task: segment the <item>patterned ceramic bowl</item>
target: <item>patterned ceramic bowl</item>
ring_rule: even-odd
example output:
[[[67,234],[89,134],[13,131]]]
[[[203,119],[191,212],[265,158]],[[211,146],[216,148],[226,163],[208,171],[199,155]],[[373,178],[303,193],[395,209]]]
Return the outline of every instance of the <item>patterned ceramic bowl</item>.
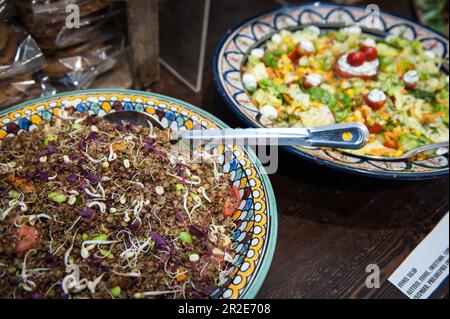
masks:
[[[305,4],[284,6],[277,10],[262,14],[244,22],[227,33],[219,45],[214,60],[214,74],[216,83],[221,95],[237,116],[249,125],[255,127],[267,125],[261,123],[259,111],[251,101],[243,86],[240,71],[252,49],[261,45],[275,33],[282,29],[298,29],[306,25],[316,25],[322,28],[338,28],[348,25],[360,24],[364,32],[380,36],[386,36],[390,34],[400,34],[408,39],[420,39],[426,47],[432,48],[440,56],[448,58],[448,39],[426,27],[416,23],[391,14],[374,12],[377,8],[373,6],[366,8],[354,6],[344,6],[332,4],[311,3]],[[334,150],[316,149],[297,147],[286,147],[290,152],[326,166],[345,171],[375,177],[391,179],[425,179],[449,174],[449,156],[438,156],[426,160],[416,161],[399,161],[387,160],[383,161],[369,160],[347,155]],[[448,73],[448,66],[444,71]]]
[[[234,266],[228,272],[229,283],[224,289],[215,293],[212,297],[221,298],[254,298],[261,286],[270,266],[275,248],[277,232],[277,216],[276,203],[271,185],[260,162],[251,150],[236,147],[215,150],[221,153],[220,159],[223,170],[230,173],[233,184],[240,189],[242,200],[239,210],[232,217],[235,221],[237,227],[232,238],[236,254],[234,261]],[[86,90],[88,91],[73,92],[23,103],[7,110],[0,112],[0,139],[29,131],[56,116],[63,107],[73,106],[78,111],[86,111],[99,116],[118,110],[137,110],[146,112],[158,118],[165,127],[192,129],[196,124],[204,128],[227,127],[223,122],[196,107],[172,98],[144,92],[120,90]]]

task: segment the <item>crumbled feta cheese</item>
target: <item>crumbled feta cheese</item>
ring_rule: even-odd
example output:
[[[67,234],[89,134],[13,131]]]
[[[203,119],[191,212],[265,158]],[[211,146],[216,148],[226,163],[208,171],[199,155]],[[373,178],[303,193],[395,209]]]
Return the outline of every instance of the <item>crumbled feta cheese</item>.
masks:
[[[360,35],[362,32],[362,28],[356,25],[352,25],[354,26],[351,26],[344,28],[344,32],[346,32],[348,34],[356,35]]]
[[[275,107],[271,105],[267,104],[260,109],[260,114],[261,112],[262,116],[270,119],[271,118],[276,118],[278,117],[278,113]]]
[[[436,53],[434,51],[430,50],[428,50],[424,51],[425,58],[426,57],[432,59],[436,58]]]
[[[260,62],[251,69],[251,74],[255,77],[257,81],[260,81],[264,79],[268,79],[269,78],[269,74],[267,72],[266,67],[264,63]]]
[[[363,45],[370,47],[376,47],[376,43],[374,39],[372,38],[367,38],[363,40]]]
[[[255,57],[260,59],[263,58],[265,51],[264,53],[264,49],[260,48],[256,48],[251,51],[251,56]]]
[[[321,75],[317,73],[313,73],[306,76],[306,80],[310,85],[315,86],[320,86],[321,82],[322,84],[322,79]]]
[[[303,39],[300,43],[300,49],[305,52],[309,53],[313,53],[315,49],[313,42],[307,39]]]
[[[251,74],[247,73],[245,73],[242,78],[243,83],[245,88],[249,90],[254,90],[257,86],[257,80],[255,76]]]
[[[320,35],[321,31],[319,27],[312,25],[310,26],[308,26],[305,30],[310,36],[314,38],[318,38]]]
[[[271,37],[272,42],[274,42],[276,44],[280,44],[282,42],[282,38],[280,34],[276,33]]]

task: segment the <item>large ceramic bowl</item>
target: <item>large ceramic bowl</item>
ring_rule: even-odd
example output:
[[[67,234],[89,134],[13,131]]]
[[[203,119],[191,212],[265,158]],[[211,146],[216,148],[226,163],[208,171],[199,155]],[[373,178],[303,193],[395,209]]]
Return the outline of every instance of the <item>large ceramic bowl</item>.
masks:
[[[213,297],[220,298],[254,298],[261,286],[270,266],[275,248],[277,232],[277,213],[275,199],[271,185],[263,168],[254,153],[249,150],[237,147],[229,148],[225,147],[215,151],[221,152],[220,160],[223,170],[229,172],[234,186],[239,188],[243,199],[239,208],[232,217],[237,227],[232,237],[236,255],[231,268],[228,273],[229,282],[224,289],[216,292]],[[191,129],[197,124],[204,128],[227,127],[223,122],[196,107],[172,98],[144,92],[120,90],[88,90],[57,95],[53,97],[34,100],[0,112],[0,139],[29,131],[56,116],[62,108],[72,106],[78,111],[88,111],[92,114],[99,116],[122,109],[143,111],[157,117],[166,128],[180,128]]]
[[[216,83],[220,93],[224,99],[237,116],[247,124],[254,127],[266,126],[260,121],[259,111],[251,101],[244,88],[241,78],[241,68],[246,62],[247,57],[252,49],[261,45],[275,33],[282,29],[296,30],[305,25],[316,25],[322,28],[336,28],[350,25],[359,24],[365,32],[380,36],[386,36],[390,34],[400,34],[408,39],[419,39],[428,47],[432,47],[439,56],[448,57],[448,38],[412,21],[388,13],[375,14],[370,8],[318,3],[305,4],[284,6],[277,10],[259,15],[244,22],[228,32],[219,44],[214,60],[214,74]],[[397,161],[389,160],[381,161],[364,159],[332,150],[295,147],[286,147],[290,152],[320,164],[344,171],[375,177],[393,179],[426,179],[448,174],[449,170],[448,155],[436,157],[418,161]],[[448,73],[448,69],[442,71]]]

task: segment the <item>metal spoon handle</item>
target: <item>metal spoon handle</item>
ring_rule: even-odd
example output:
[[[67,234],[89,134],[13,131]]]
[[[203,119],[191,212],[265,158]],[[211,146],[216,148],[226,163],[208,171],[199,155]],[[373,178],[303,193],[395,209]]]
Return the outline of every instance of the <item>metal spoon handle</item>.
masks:
[[[320,147],[326,147],[348,149],[358,149],[363,147],[367,142],[369,137],[369,133],[366,127],[360,123],[344,123],[339,124],[315,127],[303,128],[261,128],[239,129],[218,129],[196,130],[183,130],[173,131],[171,136],[173,140],[182,139],[194,141],[199,144],[225,144],[248,145],[290,145]]]

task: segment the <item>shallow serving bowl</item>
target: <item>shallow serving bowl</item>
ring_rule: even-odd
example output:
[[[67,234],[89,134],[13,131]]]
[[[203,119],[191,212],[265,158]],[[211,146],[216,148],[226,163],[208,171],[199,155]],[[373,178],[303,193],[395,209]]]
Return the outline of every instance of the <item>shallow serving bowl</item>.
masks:
[[[252,49],[261,45],[275,33],[283,29],[295,30],[307,25],[315,25],[327,29],[339,28],[347,25],[360,24],[364,32],[383,37],[389,34],[399,34],[408,39],[420,39],[427,47],[431,47],[440,56],[448,58],[448,38],[422,25],[394,15],[380,12],[379,16],[363,7],[338,5],[326,3],[310,3],[308,4],[296,4],[284,6],[277,10],[262,14],[243,22],[227,33],[218,46],[214,60],[214,73],[216,84],[221,95],[237,116],[247,124],[254,127],[260,127],[267,126],[260,121],[261,117],[257,107],[253,104],[244,88],[241,77],[241,69]],[[448,155],[413,161],[377,160],[365,159],[327,149],[316,149],[297,147],[287,147],[288,151],[322,165],[345,171],[375,177],[391,179],[424,179],[447,175],[449,171],[449,160]],[[448,74],[448,63],[444,71]]]
[[[229,172],[234,185],[240,189],[242,200],[240,207],[232,217],[237,227],[232,237],[234,247],[236,251],[236,256],[228,275],[229,284],[221,290],[214,293],[213,298],[254,298],[259,290],[269,269],[275,248],[277,232],[277,212],[274,194],[269,180],[261,164],[252,151],[238,147],[223,147],[215,151],[221,153],[220,162],[224,171]],[[220,120],[194,106],[172,98],[145,92],[121,90],[85,90],[87,91],[72,92],[30,101],[0,112],[0,139],[29,131],[56,116],[61,109],[67,107],[73,107],[78,111],[88,111],[92,114],[99,116],[118,110],[137,110],[146,112],[158,118],[165,128],[191,129],[199,125],[204,128],[221,127],[227,127]]]

